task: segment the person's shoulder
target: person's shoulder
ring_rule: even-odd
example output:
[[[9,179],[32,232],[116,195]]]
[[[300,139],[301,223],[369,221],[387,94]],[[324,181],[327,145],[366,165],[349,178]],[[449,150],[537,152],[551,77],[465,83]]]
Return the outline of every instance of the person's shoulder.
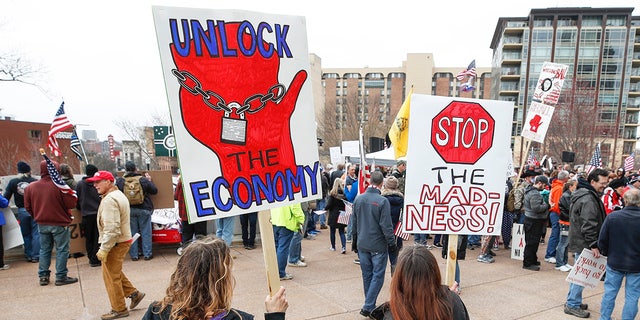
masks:
[[[222,319],[227,320],[253,320],[254,316],[253,315],[243,311],[235,309],[232,308],[227,315]]]

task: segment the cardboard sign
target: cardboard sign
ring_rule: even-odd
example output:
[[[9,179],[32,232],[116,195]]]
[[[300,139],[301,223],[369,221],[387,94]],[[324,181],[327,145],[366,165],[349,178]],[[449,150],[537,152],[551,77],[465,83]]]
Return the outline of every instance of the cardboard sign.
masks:
[[[580,254],[579,258],[574,264],[573,268],[570,271],[565,280],[568,282],[583,286],[584,287],[594,289],[598,285],[606,270],[607,258],[601,255],[599,258],[595,258],[592,251],[585,248]]]
[[[553,113],[555,109],[554,107],[536,102],[532,102],[527,114],[527,117],[523,126],[521,136],[537,142],[543,143],[550,124]]]
[[[343,141],[342,144],[342,156],[360,156],[360,145],[358,140],[354,140],[352,141]]]
[[[153,6],[153,12],[157,37],[183,182],[185,199],[190,222],[209,220],[258,211],[321,198],[320,175],[315,127],[308,125],[315,123],[306,33],[305,18],[297,16],[277,15],[235,10],[215,10]]]
[[[513,106],[513,102],[442,97],[414,94],[411,99],[410,123],[421,123],[416,126],[410,124],[408,144],[405,205],[403,215],[405,231],[411,233],[479,235],[499,235],[501,230],[507,162],[510,140]]]
[[[525,237],[524,225],[522,224],[514,223],[512,229],[512,234],[511,255],[511,259],[519,260],[523,261],[524,259]]]
[[[149,173],[154,184],[158,188],[158,193],[154,195],[148,195],[150,198],[154,206],[154,209],[174,208],[173,184],[172,179],[172,175],[171,171],[155,171],[137,170],[144,177],[146,173]],[[117,174],[120,178],[125,173],[123,172],[118,172]]]

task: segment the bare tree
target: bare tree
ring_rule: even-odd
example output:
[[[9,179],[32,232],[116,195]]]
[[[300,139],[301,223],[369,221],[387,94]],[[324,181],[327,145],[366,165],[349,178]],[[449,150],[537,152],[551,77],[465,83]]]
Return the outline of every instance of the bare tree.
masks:
[[[116,171],[116,166],[115,162],[110,159],[109,155],[103,154],[97,154],[92,157],[92,161],[91,163],[101,170],[113,172]]]
[[[20,158],[19,152],[20,150],[18,143],[11,139],[6,138],[2,138],[0,141],[0,150],[3,150],[0,153],[0,176],[6,176],[12,174],[13,170]]]
[[[555,109],[544,143],[544,152],[556,159],[560,159],[563,151],[575,152],[575,164],[586,164],[592,156],[595,146],[606,138],[614,137],[615,129],[615,122],[605,122],[599,120],[598,109],[595,99],[597,90],[588,82],[576,81],[572,87],[563,89],[563,93],[560,100]],[[565,86],[569,83],[565,82]]]

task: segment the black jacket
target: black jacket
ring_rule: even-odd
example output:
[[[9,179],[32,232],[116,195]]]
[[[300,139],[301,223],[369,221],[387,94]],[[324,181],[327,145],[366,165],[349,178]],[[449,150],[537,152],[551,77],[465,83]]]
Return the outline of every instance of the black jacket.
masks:
[[[78,200],[76,208],[81,212],[82,216],[92,215],[96,215],[100,204],[101,198],[93,184],[93,183],[85,181],[88,177],[84,176],[82,180],[77,183],[76,192],[77,192]]]
[[[584,178],[578,178],[578,189],[572,193],[571,200],[570,218],[569,239],[569,251],[580,253],[585,248],[589,249],[593,248],[597,248],[597,242],[600,231],[606,215],[604,205],[599,196],[591,185]]]
[[[159,313],[160,307],[154,303],[151,303],[146,312],[142,318],[142,320],[170,320],[169,316],[171,311],[171,305],[161,312]],[[229,312],[222,320],[253,320],[254,316],[245,312],[238,310],[232,308]],[[277,313],[264,313],[264,320],[285,320],[285,313]]]
[[[572,192],[570,190],[566,190],[561,196],[560,200],[559,201],[560,216],[560,220],[568,222],[570,221],[570,216],[571,196]]]

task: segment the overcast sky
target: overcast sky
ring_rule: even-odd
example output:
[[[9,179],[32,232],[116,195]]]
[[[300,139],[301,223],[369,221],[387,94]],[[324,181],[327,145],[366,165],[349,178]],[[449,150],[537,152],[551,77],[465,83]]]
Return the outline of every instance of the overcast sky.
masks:
[[[587,6],[592,7],[633,7],[637,1],[601,0],[476,1],[464,0],[433,3],[421,1],[288,1],[245,0],[241,1],[195,0],[170,1],[130,0],[94,1],[2,0],[0,4],[0,56],[16,53],[48,71],[37,80],[41,88],[18,83],[0,82],[0,115],[13,116],[16,120],[50,123],[63,98],[68,118],[81,130],[92,129],[98,131],[98,139],[103,140],[112,133],[117,141],[129,139],[113,124],[117,119],[130,118],[142,125],[151,125],[153,116],[164,117],[169,122],[168,108],[152,16],[151,5],[160,5],[215,9],[238,9],[269,13],[305,16],[309,51],[320,56],[323,68],[356,67],[399,67],[408,53],[433,53],[436,67],[464,67],[475,58],[479,67],[490,67],[492,51],[489,46],[499,17],[526,17],[532,8]]]

